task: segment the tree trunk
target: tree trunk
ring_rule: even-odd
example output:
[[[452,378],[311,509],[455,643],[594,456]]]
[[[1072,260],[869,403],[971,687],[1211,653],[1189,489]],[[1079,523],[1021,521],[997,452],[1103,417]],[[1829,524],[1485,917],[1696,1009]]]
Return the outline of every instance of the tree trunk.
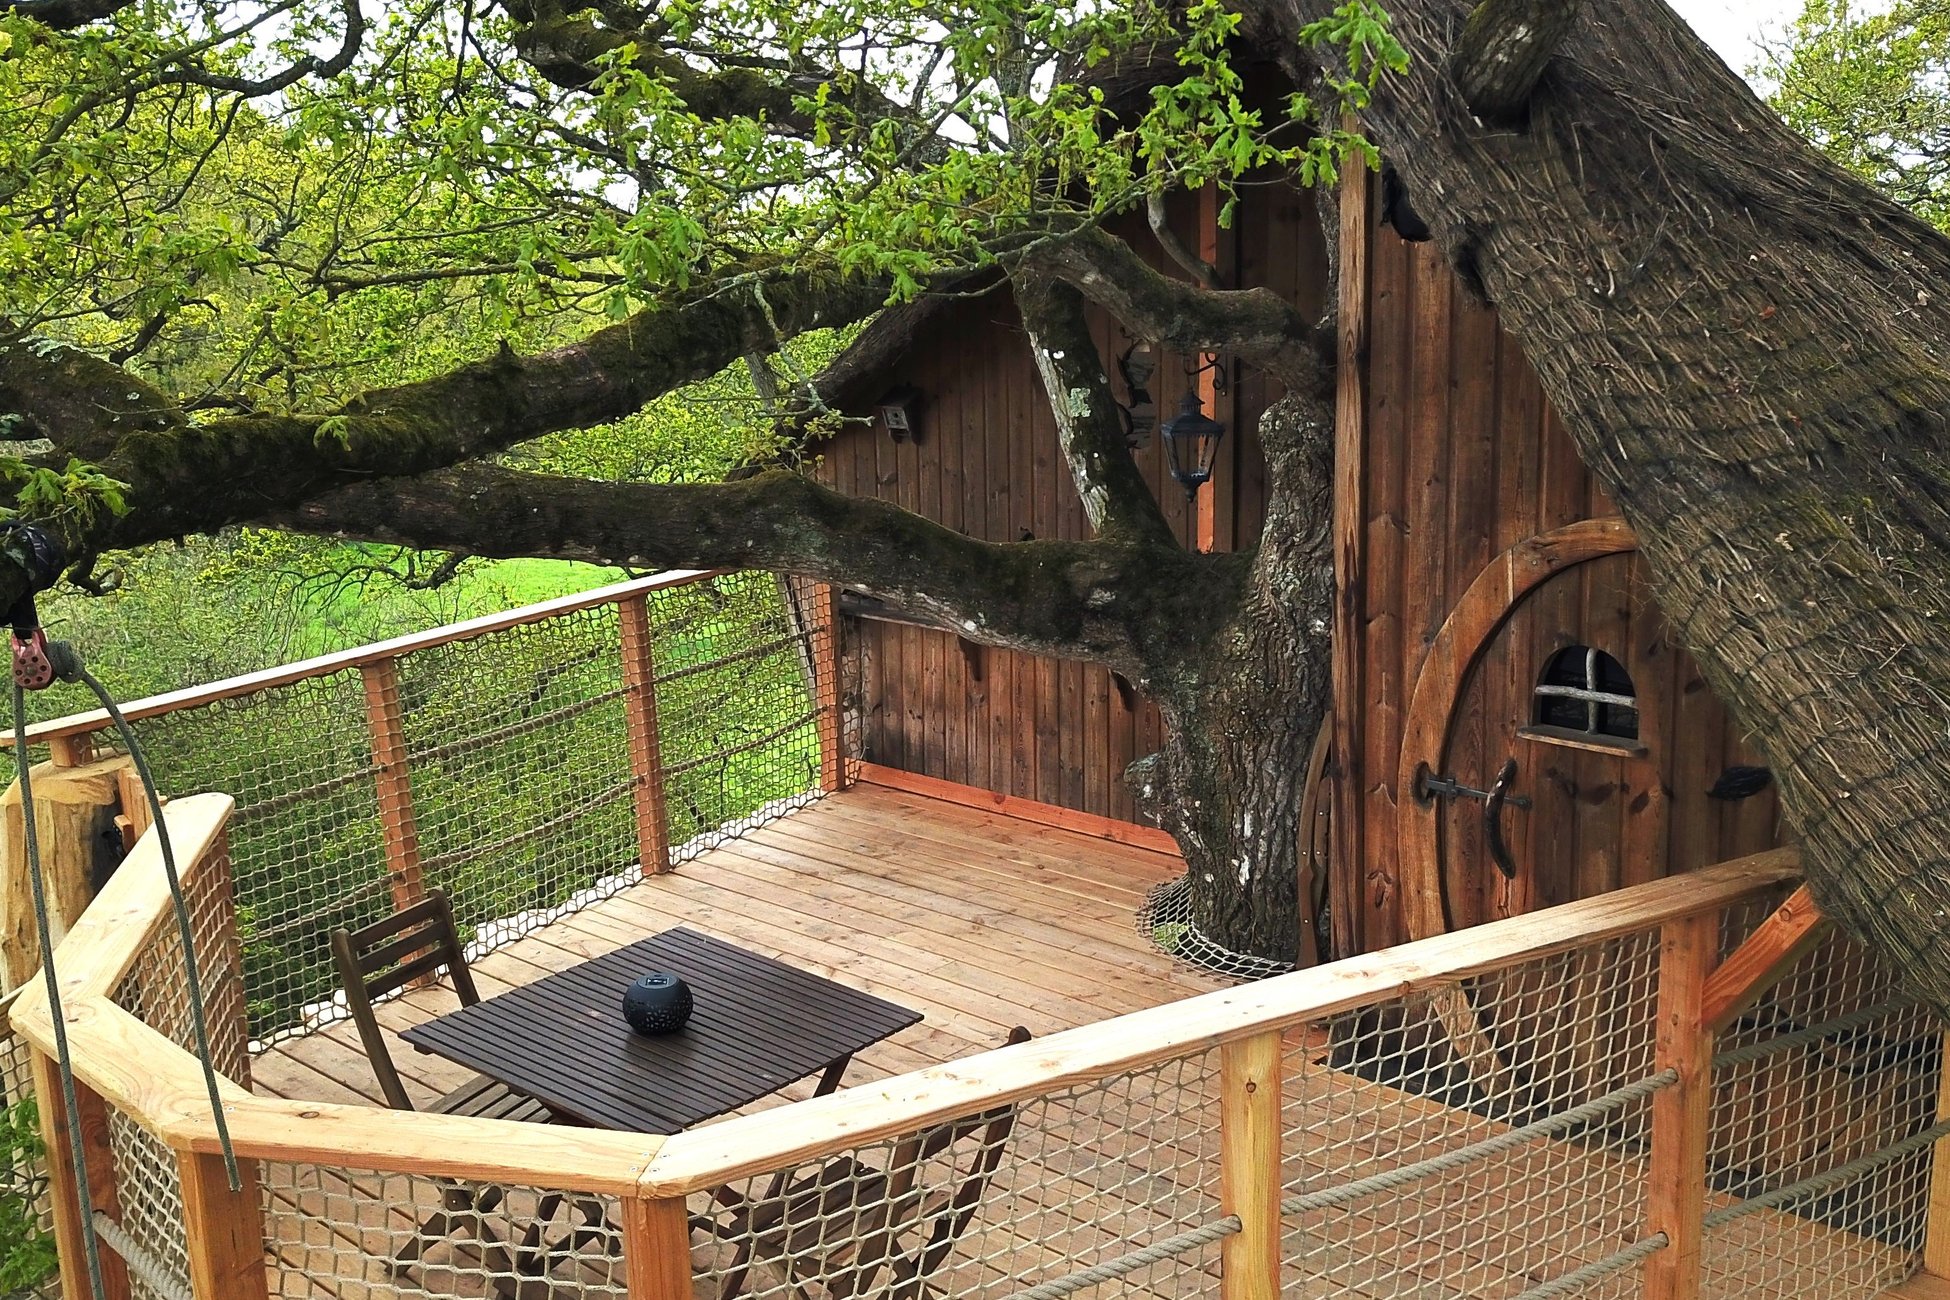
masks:
[[[1133,771],[1141,795],[1178,842],[1187,861],[1186,892],[1195,950],[1210,946],[1270,962],[1293,964],[1298,950],[1298,821],[1309,754],[1327,708],[1330,679],[1329,634],[1334,586],[1331,541],[1332,405],[1320,395],[1288,395],[1268,409],[1259,428],[1268,459],[1269,509],[1261,543],[1244,566],[1231,617],[1211,636],[1160,666],[1150,681],[1165,724],[1165,748]]]
[[[1821,906],[1888,957],[1941,1012],[1950,1007],[1950,604],[1950,242],[1828,163],[1788,131],[1659,0],[1622,0],[1585,8],[1516,125],[1488,126],[1469,113],[1443,69],[1471,6],[1460,0],[1405,0],[1390,7],[1413,66],[1385,82],[1361,124],[1401,172],[1464,282],[1486,296],[1521,343],[1583,455],[1638,532],[1667,619],[1772,763]],[[1288,35],[1329,7],[1324,0],[1259,0],[1257,16]]]

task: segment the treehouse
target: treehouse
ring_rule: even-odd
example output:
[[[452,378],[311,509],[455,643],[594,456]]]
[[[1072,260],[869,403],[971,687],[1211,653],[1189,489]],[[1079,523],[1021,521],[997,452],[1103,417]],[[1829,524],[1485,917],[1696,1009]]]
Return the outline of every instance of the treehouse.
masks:
[[[1941,1032],[1871,956],[1832,934],[1802,890],[1763,772],[1658,613],[1623,526],[1549,411],[1525,357],[1426,244],[1403,241],[1359,182],[1342,195],[1333,710],[1305,787],[1304,926],[1291,973],[1242,983],[1194,963],[1147,904],[1184,869],[1169,838],[1142,820],[1121,773],[1159,742],[1157,710],[1106,668],[984,647],[846,592],[766,573],[673,573],[131,704],[162,792],[190,924],[177,928],[154,819],[108,716],[87,711],[35,727],[34,821],[58,903],[58,1022],[21,909],[23,792],[6,803],[8,941],[0,1087],[37,1103],[47,1154],[15,1158],[15,1193],[56,1237],[68,1300],[90,1295],[90,1235],[108,1300],[467,1296],[501,1300],[1176,1297],[1840,1297],[1950,1295],[1950,1165]],[[1082,537],[1085,524],[1010,304],[998,291],[933,310],[898,354],[854,382],[859,423],[828,443],[818,473],[985,539]],[[1131,416],[1131,452],[1187,546],[1250,548],[1268,505],[1255,421],[1276,393],[1232,358],[1166,356],[1100,318]],[[1234,282],[1320,306],[1328,242],[1303,191],[1252,185],[1227,229],[1207,197],[1175,209],[1179,238]],[[1228,427],[1208,482],[1189,495],[1174,480],[1161,422],[1188,392]],[[690,1020],[663,1036],[624,1024],[622,991],[652,972],[686,980]],[[73,1053],[80,1160],[69,1149],[55,1024]]]

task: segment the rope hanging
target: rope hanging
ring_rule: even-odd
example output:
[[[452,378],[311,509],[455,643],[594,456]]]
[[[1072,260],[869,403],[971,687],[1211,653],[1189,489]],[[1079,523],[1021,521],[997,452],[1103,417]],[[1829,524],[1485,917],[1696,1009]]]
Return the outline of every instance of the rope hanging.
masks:
[[[14,753],[22,806],[24,842],[44,982],[55,1043],[69,1153],[78,1195],[87,1195],[87,1161],[76,1084],[61,995],[32,792],[32,765],[27,736],[25,691],[44,689],[58,680],[86,684],[110,716],[140,778],[158,839],[184,957],[187,994],[196,1044],[230,1188],[236,1192],[242,1185],[223,1109],[209,1044],[202,984],[191,923],[158,790],[143,752],[118,705],[69,644],[47,641],[35,607],[34,596],[52,585],[65,565],[65,553],[54,537],[33,526],[13,521],[0,530],[0,548],[27,574],[29,590],[4,614],[12,629]],[[104,1217],[89,1205],[81,1218],[86,1266],[92,1300],[107,1300],[100,1253]],[[125,1261],[132,1262],[128,1253],[117,1246]]]

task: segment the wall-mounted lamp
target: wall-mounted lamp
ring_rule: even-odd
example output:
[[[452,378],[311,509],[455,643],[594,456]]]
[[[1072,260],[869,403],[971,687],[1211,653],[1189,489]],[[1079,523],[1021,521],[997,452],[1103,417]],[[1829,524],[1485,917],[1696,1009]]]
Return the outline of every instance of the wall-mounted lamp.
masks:
[[[923,404],[921,391],[911,385],[901,384],[890,390],[876,402],[877,414],[882,427],[895,442],[920,441],[920,416]]]
[[[1170,471],[1174,479],[1186,488],[1188,499],[1196,496],[1198,489],[1211,478],[1217,450],[1225,432],[1225,425],[1203,414],[1201,401],[1195,392],[1188,392],[1182,400],[1179,413],[1163,426],[1163,436],[1170,451]]]

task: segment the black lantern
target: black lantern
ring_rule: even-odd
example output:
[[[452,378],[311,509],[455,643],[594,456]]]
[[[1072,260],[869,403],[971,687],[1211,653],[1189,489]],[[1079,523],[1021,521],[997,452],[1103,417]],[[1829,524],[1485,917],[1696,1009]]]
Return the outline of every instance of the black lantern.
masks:
[[[1186,488],[1188,499],[1195,496],[1199,488],[1210,480],[1218,448],[1225,431],[1225,425],[1203,414],[1200,400],[1195,393],[1188,392],[1182,400],[1179,413],[1164,424],[1162,432],[1171,456],[1170,470],[1174,479]]]

